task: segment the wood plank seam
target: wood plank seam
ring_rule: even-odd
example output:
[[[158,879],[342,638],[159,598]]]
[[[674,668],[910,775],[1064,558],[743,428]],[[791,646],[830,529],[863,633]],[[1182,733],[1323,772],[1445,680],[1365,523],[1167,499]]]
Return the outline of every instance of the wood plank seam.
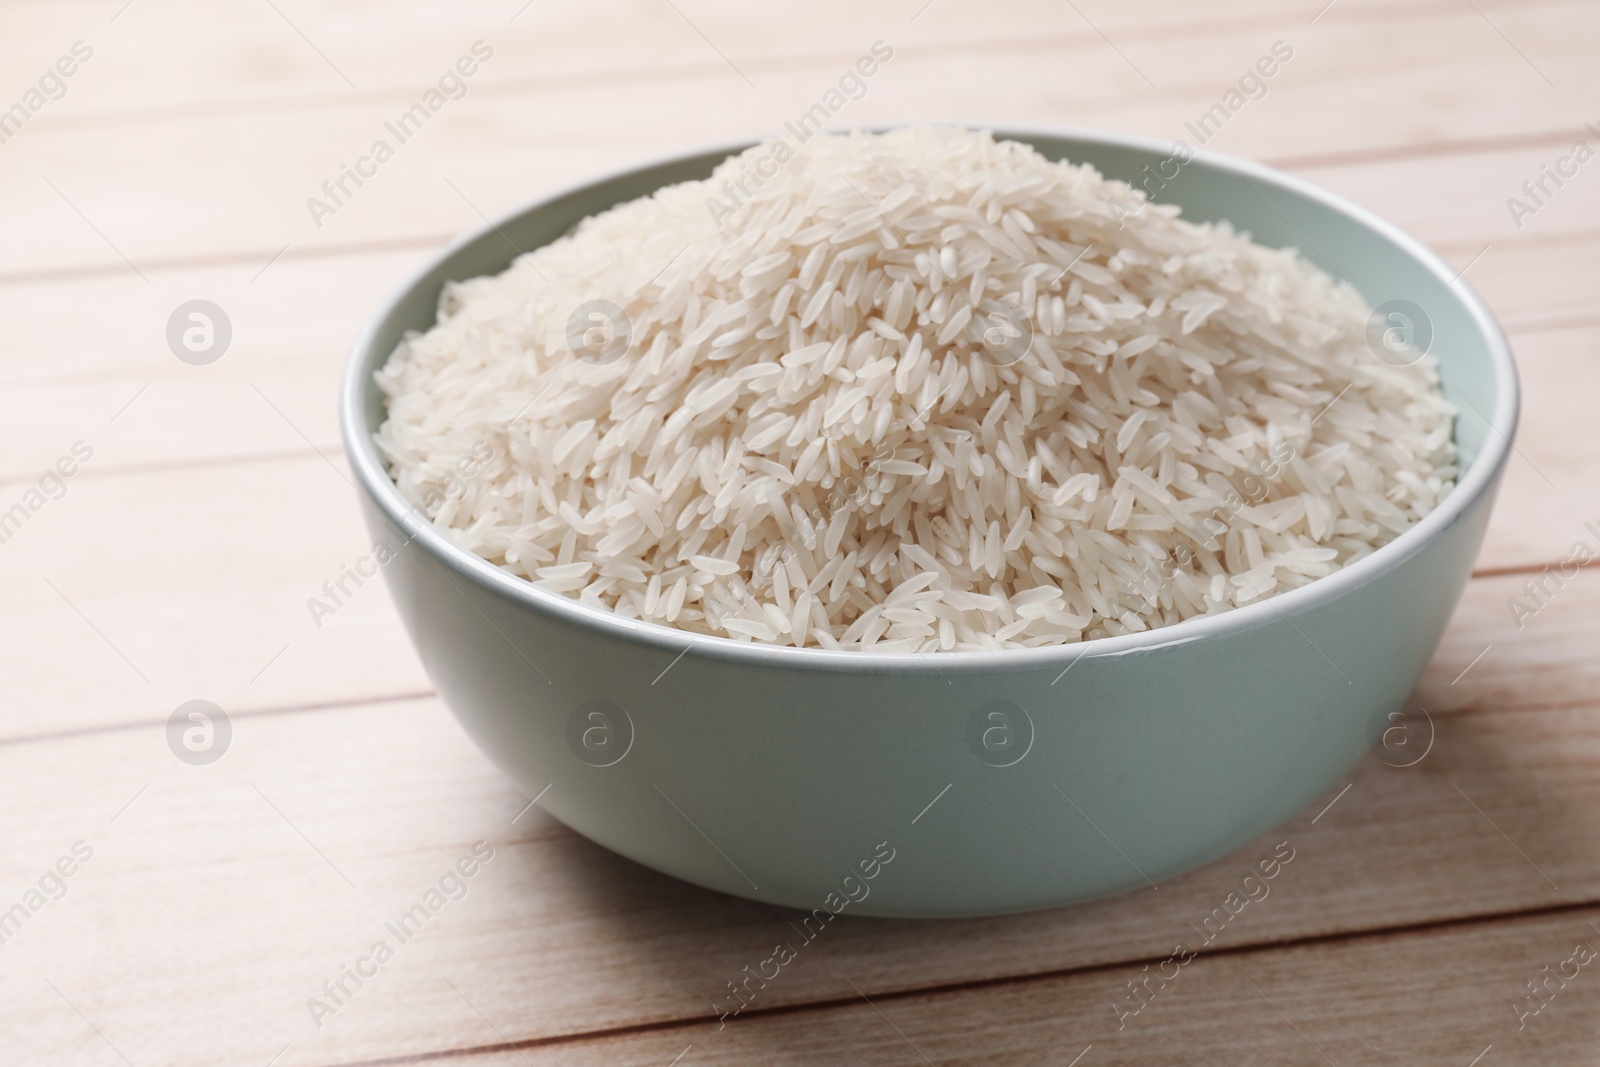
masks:
[[[321,447],[338,451],[341,446],[338,438],[323,441],[317,448],[295,447],[248,453],[239,453],[183,459],[173,459],[98,468],[82,468],[74,478],[80,481],[91,481],[97,475],[103,478],[192,471],[216,467],[243,466],[260,463],[294,462],[319,456]],[[0,478],[0,489],[12,486],[32,484],[37,476],[20,474]]]
[[[1600,309],[1576,309],[1571,311],[1550,313],[1503,320],[1501,324],[1507,333],[1522,335],[1533,333],[1541,333],[1590,326],[1600,321]]]
[[[369,240],[309,247],[283,254],[281,260],[300,261],[441,248],[459,237],[459,233],[427,234],[383,240]],[[234,253],[221,253],[148,260],[144,268],[156,272],[195,270],[239,266],[263,267],[279,253],[270,250],[253,249]],[[79,281],[117,275],[127,272],[125,263],[115,267],[110,264],[86,264],[79,266],[55,268],[33,271],[0,273],[0,286]]]
[[[1546,563],[1537,562],[1526,564],[1494,568],[1475,569],[1470,576],[1474,579],[1483,578],[1493,578],[1538,573],[1548,567],[1557,566],[1557,560]],[[1600,566],[1600,558],[1576,565],[1580,572]]]
[[[275,716],[312,712],[337,711],[384,703],[399,703],[437,698],[437,691],[426,689],[322,701],[317,701],[230,711],[228,715],[231,719]],[[0,748],[11,745],[33,743],[42,743],[150,728],[165,723],[167,719],[140,719],[51,732],[0,738]]]
[[[1481,138],[1463,138],[1416,142],[1406,145],[1384,146],[1368,149],[1349,149],[1334,152],[1265,158],[1261,161],[1280,169],[1327,169],[1362,166],[1379,163],[1489,154],[1502,151],[1565,146],[1584,135],[1583,126],[1575,125]]]

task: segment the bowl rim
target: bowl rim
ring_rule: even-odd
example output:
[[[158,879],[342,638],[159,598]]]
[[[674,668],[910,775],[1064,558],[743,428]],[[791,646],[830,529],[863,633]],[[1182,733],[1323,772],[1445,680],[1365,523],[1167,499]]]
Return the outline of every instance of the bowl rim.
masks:
[[[1519,415],[1519,386],[1510,346],[1493,314],[1460,275],[1423,244],[1373,212],[1313,184],[1260,163],[1194,149],[1189,162],[1308,198],[1370,229],[1424,267],[1454,293],[1486,345],[1494,371],[1495,400],[1482,447],[1465,474],[1440,505],[1393,540],[1358,561],[1303,586],[1225,611],[1135,633],[1036,648],[928,653],[836,650],[745,642],[621,616],[540,587],[457,545],[400,495],[364,422],[368,390],[377,388],[371,375],[391,353],[373,351],[378,333],[438,267],[466,247],[498,236],[504,225],[585,189],[720,153],[731,156],[760,142],[748,138],[678,153],[606,172],[549,192],[468,231],[428,257],[374,310],[352,346],[342,378],[340,414],[342,444],[363,492],[408,539],[458,575],[549,618],[681,656],[691,652],[707,659],[743,664],[864,673],[964,674],[1074,667],[1079,659],[1116,657],[1257,629],[1339,598],[1387,574],[1423,551],[1491,491],[1511,453]],[[953,124],[988,131],[999,139],[1038,137],[1169,155],[1176,146],[1152,138],[1062,127]],[[910,124],[860,127],[876,133]]]

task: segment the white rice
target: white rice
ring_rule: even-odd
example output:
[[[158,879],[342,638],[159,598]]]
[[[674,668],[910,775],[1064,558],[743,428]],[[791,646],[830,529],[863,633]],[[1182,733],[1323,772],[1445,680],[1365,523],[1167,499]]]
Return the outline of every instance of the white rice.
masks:
[[[538,585],[621,615],[743,641],[876,651],[960,651],[1052,645],[1164,626],[1307,584],[1373,552],[1437,506],[1456,478],[1451,416],[1431,356],[1403,368],[1378,360],[1365,342],[1370,309],[1359,295],[1290,252],[1263,248],[1224,225],[1193,225],[1124,184],[980,132],[922,128],[882,134],[819,135],[773,170],[771,144],[726,161],[709,181],[678,184],[585,221],[570,235],[520,258],[503,274],[446,286],[434,328],[404,340],[377,377],[389,407],[376,439],[400,491],[460,545]],[[567,337],[574,310],[596,299],[620,305],[630,325],[601,359]]]

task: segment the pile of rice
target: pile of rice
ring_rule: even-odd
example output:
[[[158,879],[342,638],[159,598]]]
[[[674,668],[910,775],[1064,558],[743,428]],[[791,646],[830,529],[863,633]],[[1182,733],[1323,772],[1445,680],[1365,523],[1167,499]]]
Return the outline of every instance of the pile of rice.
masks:
[[[400,491],[460,545],[540,586],[622,615],[743,641],[875,651],[955,651],[1044,646],[1144,630],[1223,610],[1311,582],[1371,553],[1437,506],[1456,478],[1451,416],[1431,356],[1403,368],[1377,359],[1365,340],[1370,308],[1356,292],[1287,251],[1266,249],[1223,225],[1192,225],[1125,184],[978,131],[923,129],[813,137],[794,158],[766,144],[725,162],[709,181],[676,185],[594,217],[497,275],[447,286],[432,330],[406,338],[377,376],[389,409],[376,438]],[[613,330],[588,313],[607,300],[626,313]]]

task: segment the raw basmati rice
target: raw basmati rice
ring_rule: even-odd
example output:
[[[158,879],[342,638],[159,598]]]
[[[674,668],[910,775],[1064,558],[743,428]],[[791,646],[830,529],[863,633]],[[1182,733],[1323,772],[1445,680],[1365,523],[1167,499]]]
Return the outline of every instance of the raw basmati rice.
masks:
[[[406,338],[376,377],[389,402],[377,439],[400,492],[461,546],[538,585],[619,614],[737,640],[873,651],[954,651],[1043,646],[1138,631],[1232,608],[1316,580],[1373,552],[1437,506],[1456,478],[1452,420],[1431,355],[1403,368],[1377,359],[1364,340],[1371,310],[1357,293],[1288,251],[1264,248],[1223,224],[1192,225],[1125,184],[978,131],[925,128],[816,137],[774,166],[774,145],[727,160],[708,181],[679,184],[586,220],[566,237],[519,258],[506,272],[446,286],[434,328]]]

